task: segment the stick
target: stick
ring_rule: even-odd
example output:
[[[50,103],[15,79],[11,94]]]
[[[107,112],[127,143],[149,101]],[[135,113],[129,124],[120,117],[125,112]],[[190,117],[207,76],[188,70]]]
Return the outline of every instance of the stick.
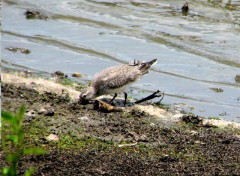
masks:
[[[157,91],[150,95],[142,99],[135,102],[135,104],[138,104],[143,102],[146,101],[153,99],[157,97],[162,97],[159,102],[161,102],[164,96],[164,92],[162,92],[158,90]],[[161,94],[158,94],[159,93]]]

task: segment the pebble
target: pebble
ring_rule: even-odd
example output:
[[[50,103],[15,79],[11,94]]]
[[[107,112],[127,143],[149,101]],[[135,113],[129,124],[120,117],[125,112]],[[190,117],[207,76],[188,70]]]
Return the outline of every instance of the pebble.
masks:
[[[29,54],[32,52],[28,49],[16,47],[7,47],[9,48],[4,48],[12,52],[16,52],[19,51],[24,54]]]
[[[240,74],[238,74],[237,76],[236,74],[235,80],[236,82],[240,82]]]
[[[45,140],[50,141],[59,141],[59,137],[58,136],[54,134],[51,134],[45,138],[47,139]]]
[[[85,121],[91,120],[86,116],[84,116],[77,119],[79,119]]]
[[[40,12],[38,11],[32,10],[28,10],[24,13],[26,17],[26,19],[36,19],[47,20],[48,17],[44,15],[40,14]]]
[[[54,116],[54,114],[55,114],[53,110],[48,110],[47,112],[46,110],[45,116]]]
[[[119,144],[118,147],[128,147],[133,146],[138,144],[137,141],[136,143],[124,144]]]
[[[25,114],[27,115],[25,116],[34,117],[36,116],[36,111],[32,110],[31,110]]]
[[[74,73],[73,72],[72,77],[82,77],[82,74],[78,73]]]

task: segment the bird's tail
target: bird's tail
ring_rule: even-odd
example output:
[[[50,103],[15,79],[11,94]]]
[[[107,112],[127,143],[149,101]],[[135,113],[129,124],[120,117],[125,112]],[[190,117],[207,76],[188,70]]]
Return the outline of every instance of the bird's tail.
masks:
[[[149,72],[150,71],[148,71],[150,67],[154,65],[157,61],[157,59],[154,59],[148,62],[142,62],[139,67],[139,70],[143,73],[141,74],[145,74]]]

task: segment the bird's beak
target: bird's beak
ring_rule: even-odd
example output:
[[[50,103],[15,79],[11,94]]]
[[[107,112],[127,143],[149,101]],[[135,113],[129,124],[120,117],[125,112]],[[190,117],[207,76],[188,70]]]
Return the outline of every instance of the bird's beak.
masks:
[[[154,59],[148,62],[147,63],[149,67],[153,66],[155,63],[156,65],[157,59]]]

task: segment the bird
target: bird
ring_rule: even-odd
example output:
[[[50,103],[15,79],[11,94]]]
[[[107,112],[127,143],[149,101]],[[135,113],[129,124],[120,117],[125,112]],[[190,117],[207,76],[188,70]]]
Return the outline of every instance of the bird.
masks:
[[[124,102],[124,106],[126,106],[127,97],[127,93],[125,91],[126,88],[133,83],[137,81],[144,75],[148,73],[149,73],[149,69],[157,62],[157,58],[147,62],[141,61],[136,61],[125,64],[114,66],[107,68],[96,74],[94,76],[91,86],[87,88],[80,92],[79,101],[80,103],[87,102],[88,102],[99,96],[109,94],[114,94],[113,98],[109,101],[109,104],[111,104],[117,96],[118,94],[123,92],[125,97]]]
[[[189,7],[187,1],[182,7],[182,13],[183,15],[187,15],[189,10]]]

